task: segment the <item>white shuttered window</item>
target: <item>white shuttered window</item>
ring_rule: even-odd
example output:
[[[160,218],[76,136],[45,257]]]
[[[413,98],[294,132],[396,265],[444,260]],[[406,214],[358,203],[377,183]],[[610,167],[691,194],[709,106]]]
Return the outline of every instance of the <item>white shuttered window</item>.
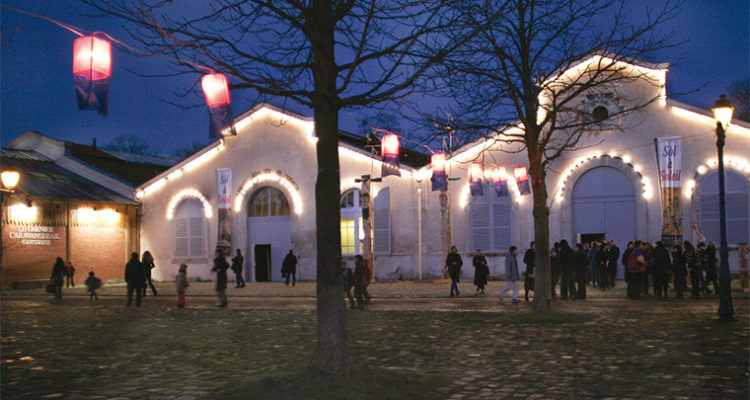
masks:
[[[206,257],[206,246],[205,227],[206,223],[201,203],[197,200],[188,198],[181,201],[176,210],[174,220],[175,241],[174,258],[202,258]]]
[[[472,251],[479,249],[486,252],[502,252],[507,251],[512,244],[512,201],[510,196],[500,197],[497,196],[493,187],[489,184],[485,184],[482,196],[471,196],[470,219],[470,223]]]

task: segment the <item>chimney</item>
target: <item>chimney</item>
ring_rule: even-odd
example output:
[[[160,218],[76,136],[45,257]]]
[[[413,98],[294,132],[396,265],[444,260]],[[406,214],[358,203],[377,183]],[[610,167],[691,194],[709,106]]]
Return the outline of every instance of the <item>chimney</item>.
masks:
[[[92,147],[95,149],[97,149],[96,138],[93,138],[92,143]]]

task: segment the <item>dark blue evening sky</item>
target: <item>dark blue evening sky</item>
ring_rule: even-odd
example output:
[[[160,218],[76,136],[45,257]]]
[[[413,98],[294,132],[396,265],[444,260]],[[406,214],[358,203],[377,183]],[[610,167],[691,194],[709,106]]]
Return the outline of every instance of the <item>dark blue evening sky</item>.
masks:
[[[0,8],[2,36],[0,75],[1,104],[0,136],[3,146],[27,130],[34,130],[55,138],[81,143],[90,143],[94,137],[101,146],[120,134],[135,134],[149,141],[156,150],[167,153],[193,142],[208,143],[208,115],[205,105],[185,110],[169,104],[165,100],[186,105],[202,105],[203,99],[193,94],[181,99],[178,95],[194,86],[198,77],[143,78],[128,70],[144,73],[166,73],[168,62],[158,58],[140,58],[115,50],[113,58],[113,75],[111,79],[109,114],[104,118],[98,117],[95,111],[77,111],[73,89],[72,68],[72,45],[76,35],[48,21]],[[746,0],[688,0],[684,10],[676,19],[662,28],[674,32],[674,40],[687,42],[678,47],[657,52],[647,61],[672,63],[667,86],[667,95],[694,90],[705,84],[700,90],[681,96],[677,100],[706,109],[710,108],[721,93],[725,93],[731,82],[750,75],[750,3]],[[114,19],[87,17],[91,12],[75,0],[0,0],[7,5],[50,17],[88,31],[103,31],[131,45],[136,45]],[[236,116],[251,107],[257,98],[232,92],[232,108]],[[341,129],[357,132],[357,126],[352,112],[343,112]],[[275,103],[304,114],[309,113],[299,105]],[[650,0],[639,0],[634,3],[650,4]]]

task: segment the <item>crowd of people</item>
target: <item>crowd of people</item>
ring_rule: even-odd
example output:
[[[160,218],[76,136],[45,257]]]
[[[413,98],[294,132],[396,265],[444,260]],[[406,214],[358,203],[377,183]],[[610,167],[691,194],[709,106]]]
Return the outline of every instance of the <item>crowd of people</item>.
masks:
[[[676,298],[683,298],[688,289],[688,277],[692,297],[697,298],[719,292],[717,249],[714,242],[700,242],[696,247],[689,241],[667,247],[661,240],[654,243],[632,240],[622,252],[613,240],[593,241],[589,243],[577,243],[574,249],[567,240],[559,240],[550,251],[551,295],[553,299],[586,299],[588,287],[604,291],[615,288],[619,268],[623,269],[627,288],[627,296],[632,299],[640,299],[650,295],[667,300],[671,286]],[[520,281],[524,282],[525,300],[529,302],[529,293],[535,291],[535,273],[536,265],[535,243],[531,242],[522,259],[527,268],[521,274],[519,270],[517,246],[511,246],[505,257],[505,285],[498,296],[501,300],[512,290],[512,303],[519,303]],[[462,262],[456,247],[452,246],[445,263],[445,270],[451,280],[450,297],[459,295],[458,285]],[[478,294],[483,294],[490,273],[485,256],[477,249],[472,262],[475,269],[474,282]]]

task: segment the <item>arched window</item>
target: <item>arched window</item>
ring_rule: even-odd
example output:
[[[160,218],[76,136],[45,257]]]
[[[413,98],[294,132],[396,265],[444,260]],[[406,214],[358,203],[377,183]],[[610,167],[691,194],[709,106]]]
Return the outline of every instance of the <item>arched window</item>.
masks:
[[[290,215],[290,209],[289,204],[284,194],[279,190],[273,187],[266,186],[259,189],[255,192],[250,200],[248,211],[248,217],[255,217],[284,216]]]
[[[742,242],[748,242],[750,226],[748,217],[750,193],[747,178],[733,170],[725,169],[725,189],[726,211],[727,243],[733,247]],[[707,240],[719,243],[720,238],[718,170],[707,174],[701,181],[697,192],[699,204],[699,222]]]
[[[512,200],[510,196],[497,197],[494,187],[485,183],[482,196],[471,196],[470,217],[472,251],[479,249],[492,252],[505,252],[512,244]]]
[[[206,243],[205,230],[206,222],[202,204],[198,199],[192,198],[186,198],[177,205],[173,221],[174,225],[175,239],[174,258],[202,258],[206,257]]]

